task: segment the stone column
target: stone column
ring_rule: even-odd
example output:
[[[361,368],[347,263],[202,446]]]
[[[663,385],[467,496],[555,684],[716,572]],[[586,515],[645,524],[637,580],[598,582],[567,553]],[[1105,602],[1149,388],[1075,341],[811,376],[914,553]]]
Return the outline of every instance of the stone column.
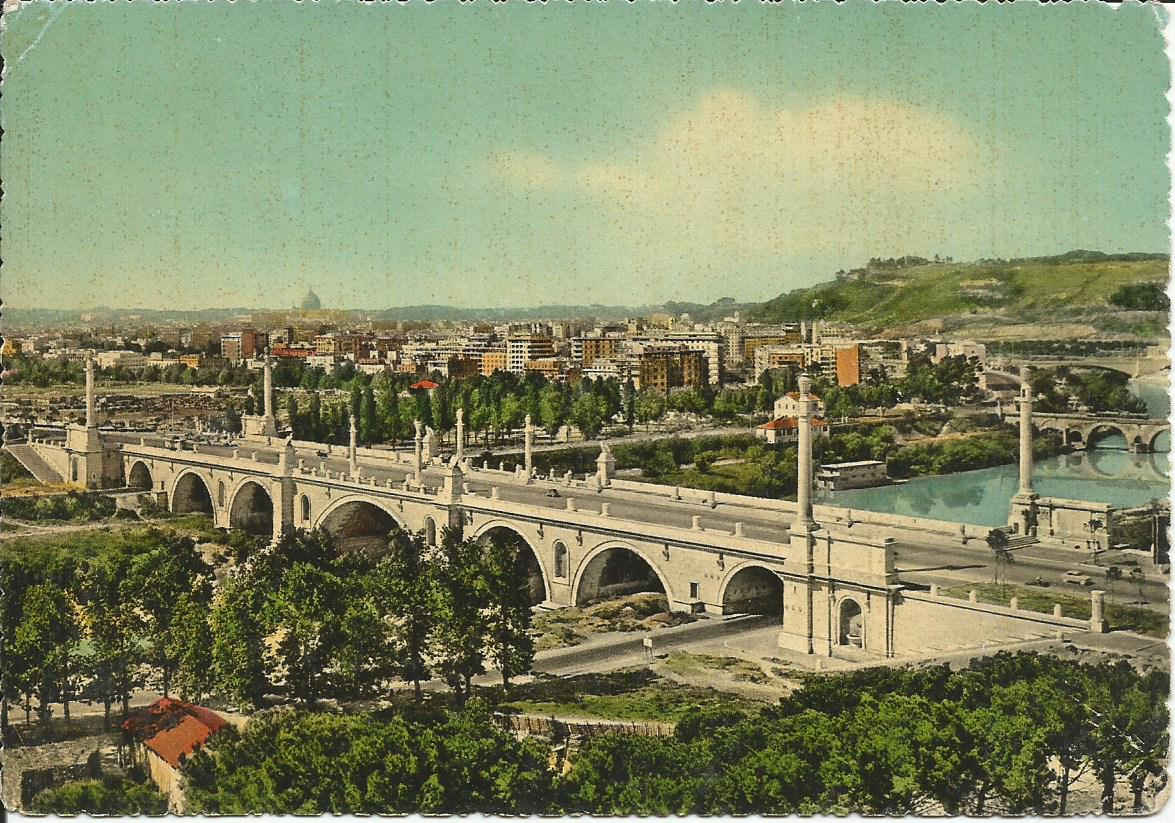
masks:
[[[350,414],[350,420],[348,457],[350,472],[354,475],[357,471],[357,426],[354,414]]]
[[[87,356],[85,366],[86,390],[86,428],[94,428],[98,425],[97,420],[94,375],[94,362],[92,356]]]
[[[525,418],[524,431],[524,470],[528,483],[533,476],[533,448],[534,428],[531,417],[528,413]]]
[[[811,423],[813,415],[813,403],[810,393],[811,381],[807,374],[801,374],[798,379],[797,450],[797,503],[795,519],[791,531],[796,532],[810,532],[813,527],[811,494],[812,478],[812,452]]]
[[[423,458],[422,454],[423,446],[423,430],[421,420],[414,420],[415,431],[414,444],[414,458],[413,462],[414,470],[414,479],[417,484],[421,484],[423,477],[422,472]]]
[[[263,372],[264,388],[264,415],[267,420],[271,420],[275,419],[273,399],[273,386],[271,364],[271,360],[267,352],[264,358]]]
[[[1033,466],[1032,441],[1032,421],[1033,399],[1030,383],[1031,379],[1031,373],[1029,367],[1021,367],[1020,372],[1022,383],[1019,401],[1019,493],[1025,495],[1033,494],[1032,480]]]
[[[1090,631],[1096,633],[1103,633],[1107,631],[1107,624],[1104,617],[1104,600],[1105,592],[1101,590],[1093,590],[1091,593],[1091,602]]]
[[[456,412],[456,456],[459,464],[464,458],[464,412],[463,408],[458,408]]]

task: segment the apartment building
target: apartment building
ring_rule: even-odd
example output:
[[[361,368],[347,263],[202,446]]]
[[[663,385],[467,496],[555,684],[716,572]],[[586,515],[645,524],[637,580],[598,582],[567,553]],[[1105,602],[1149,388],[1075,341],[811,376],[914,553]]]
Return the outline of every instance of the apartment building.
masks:
[[[555,353],[553,343],[550,337],[533,334],[519,334],[508,337],[506,342],[507,370],[520,374],[526,372],[526,364],[531,361],[553,357]]]

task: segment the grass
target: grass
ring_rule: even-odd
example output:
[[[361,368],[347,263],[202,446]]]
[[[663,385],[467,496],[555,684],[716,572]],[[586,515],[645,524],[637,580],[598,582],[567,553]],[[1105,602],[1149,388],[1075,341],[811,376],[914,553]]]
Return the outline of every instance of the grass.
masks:
[[[797,307],[807,307],[817,298],[835,307],[828,319],[881,327],[904,326],[927,319],[998,313],[1011,319],[1046,310],[1057,319],[1082,310],[1102,309],[1111,316],[1121,313],[1107,302],[1111,294],[1121,285],[1142,282],[1165,282],[1167,278],[1167,260],[1105,260],[1092,262],[938,263],[869,272],[859,279],[824,284],[805,290],[787,293],[759,306],[754,312],[756,320],[794,319]]]
[[[588,674],[571,677],[545,677],[526,684],[512,687],[509,697],[498,704],[498,708],[547,716],[676,722],[689,711],[698,708],[731,708],[751,715],[762,708],[762,703],[713,689],[676,684],[659,676],[645,668],[600,674]],[[501,696],[500,687],[495,687],[496,695]]]
[[[45,569],[64,558],[79,558],[92,557],[117,548],[134,553],[151,549],[156,545],[151,535],[152,527],[164,532],[174,532],[191,537],[199,542],[214,542],[220,539],[219,533],[211,527],[211,519],[201,515],[187,515],[166,522],[149,526],[139,523],[129,523],[124,527],[107,527],[83,530],[23,535],[0,541],[0,562],[7,557],[21,560],[27,565]]]
[[[970,590],[975,589],[979,602],[995,605],[1007,606],[1011,597],[1017,597],[1019,609],[1043,613],[1051,613],[1055,604],[1061,605],[1064,616],[1084,620],[1089,619],[1091,612],[1090,598],[1053,590],[1009,585],[983,584],[954,586],[940,591],[945,596],[962,599],[968,598]],[[1154,610],[1125,604],[1110,599],[1108,589],[1105,616],[1111,629],[1131,631],[1162,638],[1167,637],[1169,628],[1169,616]],[[1126,585],[1116,593],[1123,597]]]
[[[671,652],[664,662],[665,667],[673,673],[681,675],[692,675],[712,673],[716,671],[729,675],[733,680],[764,685],[770,683],[771,679],[758,664],[741,658],[700,654],[680,651]]]
[[[536,637],[535,646],[538,651],[581,644],[595,635],[611,632],[632,632],[643,631],[690,622],[694,619],[691,615],[669,611],[668,602],[664,594],[642,593],[613,599],[585,607],[567,607],[537,614],[532,622]]]

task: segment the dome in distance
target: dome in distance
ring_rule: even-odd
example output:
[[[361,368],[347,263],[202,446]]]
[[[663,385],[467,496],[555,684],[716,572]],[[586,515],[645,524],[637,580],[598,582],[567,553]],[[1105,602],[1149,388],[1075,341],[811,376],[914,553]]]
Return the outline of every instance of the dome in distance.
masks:
[[[316,310],[321,309],[321,299],[310,289],[300,303],[303,310]]]

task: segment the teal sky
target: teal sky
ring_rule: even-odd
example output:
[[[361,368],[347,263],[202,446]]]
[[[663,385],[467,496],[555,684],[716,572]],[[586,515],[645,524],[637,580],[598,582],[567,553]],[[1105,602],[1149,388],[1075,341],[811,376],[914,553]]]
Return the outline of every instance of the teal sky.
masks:
[[[327,306],[372,309],[422,303],[483,306],[766,298],[878,256],[944,254],[960,259],[1057,253],[1071,248],[1160,252],[1168,249],[1167,86],[1161,11],[1136,5],[819,4],[575,3],[301,3],[285,2],[65,3],[29,3],[4,17],[2,269],[0,290],[8,306],[194,308],[239,305],[283,308],[312,285]]]

